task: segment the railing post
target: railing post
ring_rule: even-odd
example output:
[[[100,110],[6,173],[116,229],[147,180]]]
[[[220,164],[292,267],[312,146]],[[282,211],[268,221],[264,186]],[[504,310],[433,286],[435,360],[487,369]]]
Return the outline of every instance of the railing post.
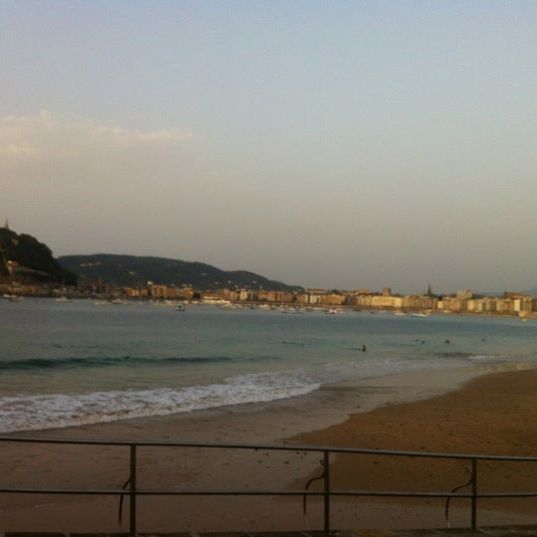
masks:
[[[130,500],[130,507],[129,511],[130,517],[130,528],[129,532],[131,537],[135,537],[136,535],[136,466],[136,445],[131,443],[130,448],[130,492],[129,496]]]
[[[330,472],[329,451],[324,449],[323,454],[324,476],[324,532],[330,532]]]
[[[471,484],[472,488],[471,509],[471,529],[474,530],[477,528],[477,459],[472,459],[472,479]]]

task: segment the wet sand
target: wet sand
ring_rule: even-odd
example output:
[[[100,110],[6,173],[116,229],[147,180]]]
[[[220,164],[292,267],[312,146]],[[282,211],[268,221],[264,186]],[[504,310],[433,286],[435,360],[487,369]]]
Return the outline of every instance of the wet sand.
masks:
[[[25,436],[77,438],[115,438],[133,440],[161,439],[221,442],[288,443],[431,451],[530,455],[537,444],[537,422],[534,417],[537,406],[537,370],[501,371],[507,366],[498,366],[499,373],[490,373],[494,367],[428,371],[370,380],[335,384],[304,396],[267,404],[256,404],[192,413],[30,433]],[[309,478],[320,473],[319,453],[246,451],[172,448],[140,448],[138,486],[146,488],[233,488],[301,490]],[[265,530],[319,528],[322,523],[320,501],[309,500],[307,521],[302,514],[302,498],[247,498],[153,497],[139,499],[139,531],[218,530]],[[128,478],[128,448],[3,444],[0,462],[1,483],[18,486],[120,488]],[[117,498],[0,495],[0,531],[126,531],[129,511],[125,512],[122,526],[118,523]],[[385,459],[370,456],[338,456],[331,465],[334,489],[449,490],[467,479],[464,463]],[[334,500],[332,514],[333,528],[444,526],[442,500],[374,501],[370,499]],[[511,490],[516,484],[527,490],[537,489],[537,465],[504,463],[494,467],[485,462],[480,469],[480,490]],[[537,501],[506,500],[479,506],[482,523],[536,522],[532,513]],[[453,505],[451,524],[466,525],[469,514],[466,504]]]

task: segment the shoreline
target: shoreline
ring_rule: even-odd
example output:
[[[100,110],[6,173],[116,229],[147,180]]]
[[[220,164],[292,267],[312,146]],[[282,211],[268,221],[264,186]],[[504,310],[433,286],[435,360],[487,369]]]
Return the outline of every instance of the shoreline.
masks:
[[[462,367],[432,368],[362,379],[355,379],[324,384],[309,393],[270,401],[244,403],[170,414],[144,416],[61,427],[5,432],[0,435],[12,437],[66,437],[73,433],[75,438],[94,437],[96,432],[103,432],[105,440],[118,431],[127,436],[118,439],[139,438],[141,430],[154,430],[159,433],[167,423],[175,431],[177,424],[182,426],[181,440],[195,441],[198,434],[204,442],[208,440],[197,424],[211,422],[215,425],[222,420],[240,421],[254,416],[258,419],[272,421],[270,415],[286,420],[293,415],[286,426],[279,429],[273,427],[265,434],[260,431],[238,428],[233,430],[236,434],[231,441],[252,443],[252,436],[260,438],[259,442],[282,442],[297,435],[308,433],[342,423],[354,414],[369,412],[383,407],[414,402],[432,398],[455,391],[474,379],[494,373],[537,369],[537,362],[511,362],[504,363],[474,364]],[[230,437],[232,430],[228,427],[225,436]],[[159,434],[154,440],[162,439]],[[289,432],[292,425],[295,429]]]
[[[512,377],[537,376],[534,364],[490,364],[459,368],[418,371],[379,378],[326,385],[309,394],[269,403],[255,403],[169,416],[144,418],[53,430],[12,433],[8,436],[90,439],[173,440],[228,443],[347,445],[358,441],[361,447],[407,448],[412,429],[401,426],[400,419],[410,412],[411,417],[419,416],[423,409],[439,401],[449,410],[460,394],[470,390],[478,400],[484,397],[473,386],[483,380],[500,378],[512,383]],[[245,489],[302,490],[310,477],[320,473],[318,454],[313,453],[217,450],[203,449],[140,448],[140,486],[150,488],[192,487],[209,489],[228,488]],[[302,497],[288,499],[266,498],[146,498],[140,501],[140,531],[158,531],[196,530],[211,531],[303,529],[305,523],[301,510]],[[125,448],[18,444],[2,445],[0,471],[6,486],[116,488],[124,483],[128,474],[128,454]],[[124,531],[127,526],[117,527],[117,500],[107,498],[59,497],[0,495],[0,531],[21,531],[39,529],[43,531]],[[416,509],[407,510],[407,505],[393,501],[337,500],[334,515],[335,527],[380,527],[411,527],[444,525],[438,503],[412,501]],[[363,475],[377,475],[380,481],[369,481],[379,490],[385,488],[386,471],[379,473],[377,465],[357,464],[338,456],[333,465],[334,484],[340,487],[363,488]],[[322,527],[320,503],[311,499],[308,515],[309,528]],[[397,486],[413,481],[410,475],[388,466],[387,475],[398,476]],[[493,523],[505,521],[504,505],[486,515]],[[458,468],[454,477],[444,484],[448,489],[462,482],[465,471]],[[454,515],[464,522],[467,508],[454,504]],[[525,509],[519,509],[512,521],[523,522],[529,519]],[[368,436],[356,437],[356,428]],[[378,443],[384,433],[387,444]],[[419,450],[429,446],[411,446]],[[432,486],[426,478],[423,486]],[[103,516],[90,516],[97,511]]]

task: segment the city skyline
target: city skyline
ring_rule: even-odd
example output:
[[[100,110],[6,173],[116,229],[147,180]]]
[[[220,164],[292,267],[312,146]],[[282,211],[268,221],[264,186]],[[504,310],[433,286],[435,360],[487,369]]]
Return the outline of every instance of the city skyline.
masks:
[[[59,262],[63,268],[76,275],[80,281],[76,284],[72,281],[66,285],[79,285],[83,281],[82,287],[87,287],[89,282],[106,284],[117,290],[130,288],[134,290],[151,285],[178,290],[186,287],[192,290],[209,291],[216,289],[231,291],[256,289],[274,292],[280,284],[288,288],[301,288],[306,293],[383,295],[432,297],[470,295],[474,297],[500,297],[506,295],[518,295],[522,296],[537,295],[537,287],[529,289],[517,289],[512,286],[503,290],[473,290],[466,287],[455,289],[437,289],[429,282],[420,289],[413,291],[393,289],[389,284],[377,289],[367,288],[358,282],[348,288],[329,286],[324,288],[301,285],[301,282],[275,281],[262,274],[256,274],[243,267],[236,271],[239,278],[246,277],[249,283],[240,284],[225,278],[233,277],[231,272],[221,273],[220,267],[195,261],[180,260],[167,257],[143,256],[135,256],[110,253],[98,253],[86,255],[68,255],[58,257],[55,261]],[[3,257],[15,287],[23,285],[25,269],[35,267],[25,267],[8,256]],[[162,272],[158,275],[142,277],[143,260],[151,260],[150,266],[145,268],[155,274],[156,261],[160,262]],[[186,270],[197,278],[205,278],[207,285],[191,280],[185,281],[183,274],[185,268],[178,264],[186,262],[192,265]],[[51,285],[45,283],[42,289],[35,287],[35,293],[48,292],[60,285],[57,281]],[[106,275],[111,269],[116,276],[122,272],[126,276],[111,283]],[[9,219],[6,217],[3,229],[16,234],[9,226]],[[48,248],[46,244],[29,235],[30,242],[37,240],[39,244]],[[20,281],[17,276],[17,269],[22,269],[23,277]],[[0,254],[5,251],[0,239]],[[211,274],[200,272],[211,268]],[[27,283],[30,288],[34,289],[35,283]],[[94,268],[105,264],[103,269]],[[183,280],[179,285],[175,280]],[[10,283],[4,282],[9,289]]]
[[[37,236],[53,249],[55,256],[96,252],[160,256],[208,263],[227,270],[246,269],[280,281],[313,287],[350,289],[358,285],[377,290],[388,284],[401,292],[421,292],[429,282],[438,290],[474,289],[480,292],[533,289],[537,282],[531,268],[537,261],[537,251],[532,247],[537,228],[534,201],[537,197],[535,142],[537,138],[536,6],[531,2],[359,2],[254,4],[246,2],[117,3],[56,1],[44,4],[7,1],[0,6],[3,60],[0,70],[0,217],[8,216],[13,229]]]

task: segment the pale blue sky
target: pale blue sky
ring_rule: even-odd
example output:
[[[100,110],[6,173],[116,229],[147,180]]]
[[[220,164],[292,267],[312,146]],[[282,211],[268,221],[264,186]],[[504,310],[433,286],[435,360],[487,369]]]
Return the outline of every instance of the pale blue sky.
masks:
[[[209,262],[226,269],[245,268],[292,283],[342,288],[391,286],[400,291],[423,290],[429,281],[440,291],[468,287],[485,290],[522,289],[536,286],[537,236],[537,2],[378,1],[364,2],[138,2],[4,2],[0,3],[0,216],[7,213],[15,230],[33,233],[49,244],[57,254],[107,252],[160,255]]]

